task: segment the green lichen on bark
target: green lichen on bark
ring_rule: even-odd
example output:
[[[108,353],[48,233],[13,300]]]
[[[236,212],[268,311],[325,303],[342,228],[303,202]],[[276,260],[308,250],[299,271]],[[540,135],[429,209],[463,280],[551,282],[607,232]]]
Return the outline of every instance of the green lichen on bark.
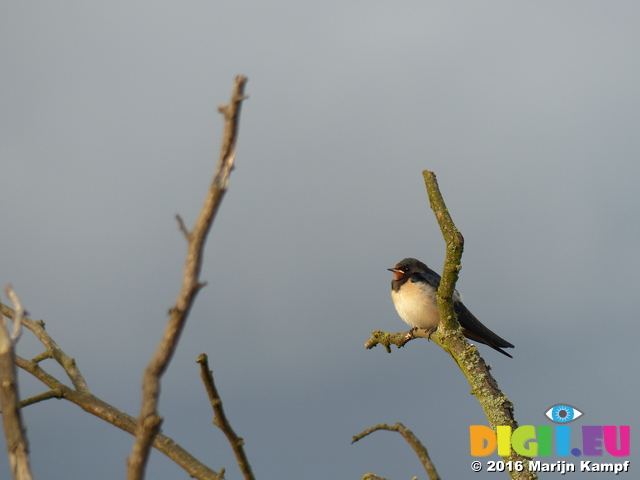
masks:
[[[440,324],[436,332],[429,337],[451,355],[467,379],[474,394],[480,403],[491,426],[495,430],[497,426],[509,425],[513,432],[518,426],[513,413],[513,404],[500,390],[495,379],[489,372],[489,368],[479,354],[477,348],[470,345],[461,332],[453,304],[453,295],[461,266],[464,238],[453,222],[439,189],[436,177],[433,172],[425,170],[423,175],[431,207],[439,224],[446,246],[446,256],[440,284],[436,294],[440,318]],[[515,471],[509,472],[512,479],[531,480],[538,478],[536,473],[525,470],[519,472]],[[526,461],[531,460],[511,450],[510,455],[503,457],[505,461]]]

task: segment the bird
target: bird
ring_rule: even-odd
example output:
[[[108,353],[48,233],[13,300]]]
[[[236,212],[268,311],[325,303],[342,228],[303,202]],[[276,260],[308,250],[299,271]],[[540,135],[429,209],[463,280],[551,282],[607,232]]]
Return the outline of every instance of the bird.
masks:
[[[422,262],[414,258],[405,258],[388,271],[394,272],[394,278],[391,283],[391,296],[396,309],[400,317],[408,324],[413,327],[410,336],[416,328],[424,329],[431,333],[437,329],[440,319],[435,294],[439,286],[441,277]],[[501,348],[514,348],[514,345],[497,335],[480,322],[465,306],[459,293],[455,291],[453,295],[454,308],[465,337],[488,346],[509,357],[514,358],[508,353]]]

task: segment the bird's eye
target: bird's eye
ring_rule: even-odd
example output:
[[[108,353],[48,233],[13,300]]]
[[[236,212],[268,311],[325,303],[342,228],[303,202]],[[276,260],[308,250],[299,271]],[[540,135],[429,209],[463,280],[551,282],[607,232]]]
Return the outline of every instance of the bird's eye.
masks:
[[[583,412],[574,407],[564,404],[559,404],[549,408],[545,413],[545,416],[554,422],[559,423],[568,423],[573,421],[583,415]]]

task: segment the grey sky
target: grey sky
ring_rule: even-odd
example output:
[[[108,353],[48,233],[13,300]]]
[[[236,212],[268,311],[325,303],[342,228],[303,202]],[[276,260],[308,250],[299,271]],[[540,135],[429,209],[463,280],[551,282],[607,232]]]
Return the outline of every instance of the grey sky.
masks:
[[[259,478],[359,478],[368,471],[396,479],[426,476],[412,451],[397,434],[379,433],[352,446],[350,437],[377,423],[402,421],[423,440],[443,478],[469,478],[468,425],[488,423],[463,376],[439,346],[416,340],[401,350],[363,349],[371,330],[405,331],[389,297],[390,266],[411,255],[440,271],[445,248],[426,196],[421,170],[435,170],[447,204],[466,241],[459,288],[469,309],[487,326],[515,345],[513,361],[480,345],[502,389],[515,404],[519,424],[549,425],[543,414],[552,404],[569,403],[586,413],[575,425],[640,425],[637,409],[638,315],[640,134],[640,6],[637,2],[549,1],[426,2],[158,1],[153,2],[4,2],[0,7],[0,201],[3,213],[1,284],[12,283],[34,319],[44,318],[50,335],[77,361],[94,394],[136,417],[139,410],[141,374],[157,344],[179,287],[186,246],[173,217],[178,212],[191,225],[201,205],[217,159],[222,121],[215,107],[228,101],[236,73],[249,76],[234,173],[208,243],[203,277],[210,284],[201,292],[162,387],[163,431],[214,469],[226,466],[228,479],[240,478],[231,451],[214,425],[195,359],[207,352],[226,408]],[[133,438],[64,401],[51,400],[24,410],[36,479],[86,478],[88,468],[94,480],[122,478]],[[156,451],[146,477],[161,480],[189,477]],[[39,382],[20,376],[23,398],[43,391]],[[41,348],[25,333],[18,353],[35,356]],[[10,475],[6,455],[0,455],[0,479]]]

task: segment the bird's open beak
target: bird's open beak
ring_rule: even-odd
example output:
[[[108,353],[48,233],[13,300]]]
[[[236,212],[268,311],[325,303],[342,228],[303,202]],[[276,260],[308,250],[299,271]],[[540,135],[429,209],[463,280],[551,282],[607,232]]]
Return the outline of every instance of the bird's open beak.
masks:
[[[397,266],[393,268],[389,268],[388,270],[394,273],[394,280],[401,280],[404,276],[404,272]]]

